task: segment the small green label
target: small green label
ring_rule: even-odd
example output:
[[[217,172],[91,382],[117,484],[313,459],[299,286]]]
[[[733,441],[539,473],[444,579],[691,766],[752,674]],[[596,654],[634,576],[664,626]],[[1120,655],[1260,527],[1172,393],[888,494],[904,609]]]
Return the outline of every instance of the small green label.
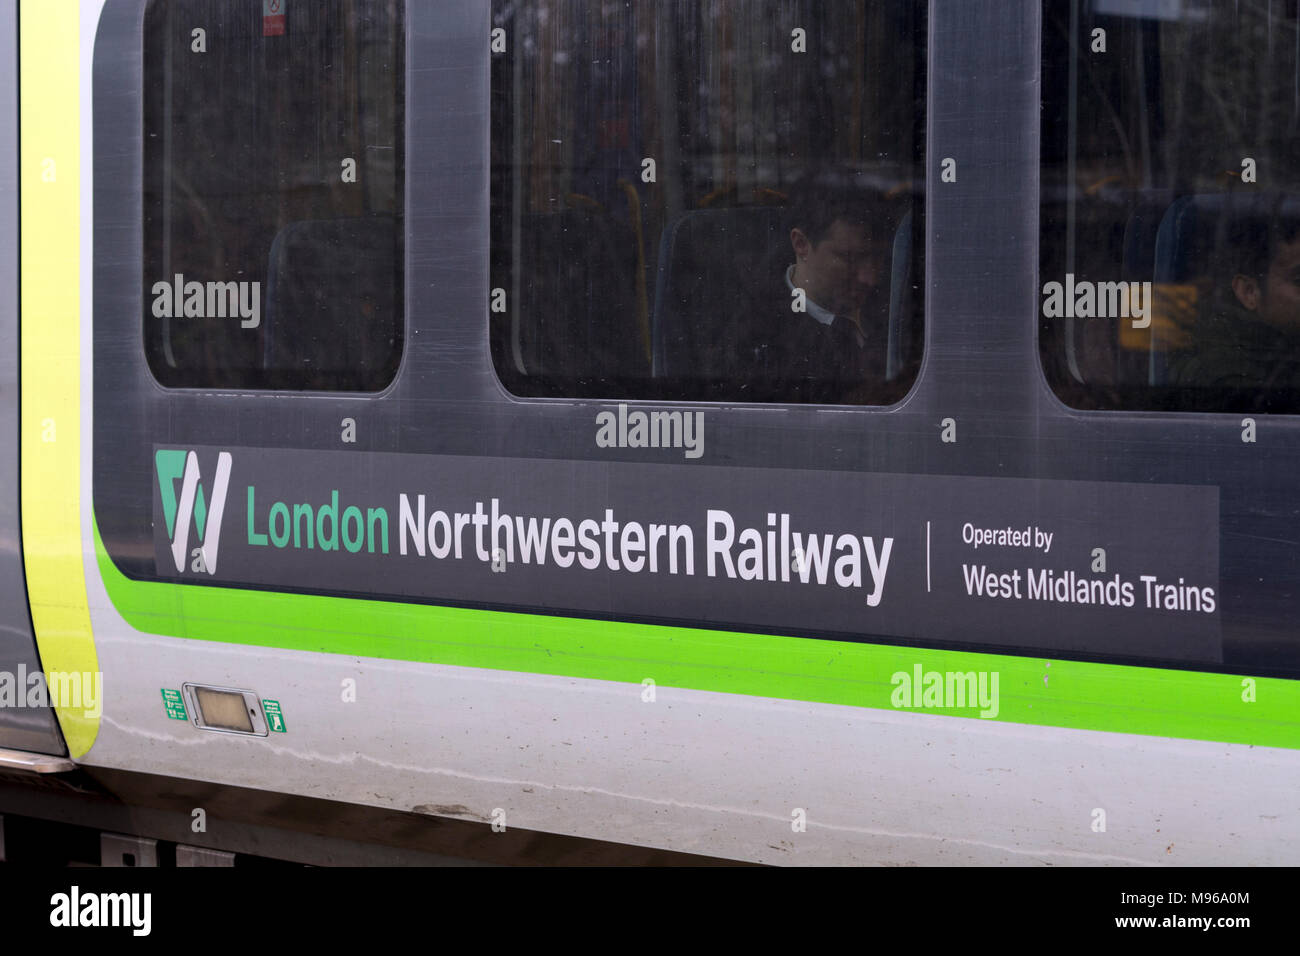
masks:
[[[172,689],[161,689],[168,718],[172,719],[185,720],[189,719],[180,691]]]
[[[286,732],[286,728],[284,722],[280,704],[277,700],[264,699],[262,701],[264,713],[267,719],[269,730],[273,732]]]

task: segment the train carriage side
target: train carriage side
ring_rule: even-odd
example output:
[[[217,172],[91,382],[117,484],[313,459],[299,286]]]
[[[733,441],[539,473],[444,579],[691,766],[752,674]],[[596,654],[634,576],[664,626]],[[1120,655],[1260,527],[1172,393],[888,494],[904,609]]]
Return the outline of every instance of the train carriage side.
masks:
[[[1300,701],[1294,631],[1300,525],[1294,491],[1300,436],[1284,369],[1254,391],[1172,381],[1198,347],[1180,308],[1211,302],[1212,266],[1233,217],[1263,215],[1220,181],[1219,139],[1171,107],[1247,61],[1259,26],[1297,33],[1287,14],[1189,3],[1179,16],[1124,3],[677,3],[498,5],[481,0],[263,5],[190,0],[82,0],[79,40],[24,68],[25,83],[77,67],[81,95],[79,160],[89,202],[49,214],[81,256],[84,307],[48,314],[23,291],[24,453],[36,447],[28,411],[67,398],[67,379],[27,375],[40,324],[83,354],[73,491],[23,478],[28,585],[43,663],[71,658],[37,599],[29,509],[77,508],[89,625],[82,638],[104,676],[102,719],[58,708],[70,756],[88,771],[138,773],[760,863],[1280,863],[1295,860]],[[1238,40],[1213,71],[1195,75],[1178,56],[1213,32]],[[1253,157],[1288,188],[1282,127]],[[1268,254],[1288,246],[1286,195],[1267,208]],[[800,333],[753,341],[773,300]],[[821,371],[851,356],[854,388]],[[806,344],[825,365],[779,366]],[[23,136],[23,170],[46,142]]]

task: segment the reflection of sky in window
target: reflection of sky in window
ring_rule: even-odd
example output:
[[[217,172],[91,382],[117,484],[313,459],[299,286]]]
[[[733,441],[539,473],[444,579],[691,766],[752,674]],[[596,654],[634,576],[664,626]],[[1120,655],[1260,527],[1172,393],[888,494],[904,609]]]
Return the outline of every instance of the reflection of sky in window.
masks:
[[[1207,19],[1210,13],[1210,0],[1094,0],[1093,12],[1102,15],[1144,19],[1196,21]],[[1241,0],[1233,0],[1234,6]]]

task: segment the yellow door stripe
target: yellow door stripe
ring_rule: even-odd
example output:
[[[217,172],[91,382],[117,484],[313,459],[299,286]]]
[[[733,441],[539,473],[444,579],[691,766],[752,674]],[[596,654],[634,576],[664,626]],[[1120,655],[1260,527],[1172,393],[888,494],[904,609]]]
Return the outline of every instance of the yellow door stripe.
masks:
[[[98,667],[87,603],[80,525],[80,337],[79,16],[77,0],[23,0],[20,7],[21,263],[21,460],[23,543],[31,611],[41,659],[48,676],[56,710],[71,756],[82,757],[93,745],[98,729],[97,707],[58,692],[74,686],[67,675],[96,675]]]

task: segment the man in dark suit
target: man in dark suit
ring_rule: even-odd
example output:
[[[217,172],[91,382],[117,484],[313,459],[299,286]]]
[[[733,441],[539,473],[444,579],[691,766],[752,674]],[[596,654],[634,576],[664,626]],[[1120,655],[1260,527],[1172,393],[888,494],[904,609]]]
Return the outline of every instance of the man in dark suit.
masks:
[[[888,329],[889,286],[893,236],[898,217],[882,200],[858,193],[817,185],[797,188],[790,197],[787,216],[789,247],[773,255],[733,319],[736,347],[731,381],[742,383],[748,401],[832,404],[872,402],[872,383],[883,383]]]
[[[1240,406],[1268,410],[1270,390],[1300,391],[1300,216],[1272,212],[1238,215],[1226,230],[1227,264],[1194,327],[1194,348],[1172,362],[1172,378],[1178,385],[1232,390],[1251,395],[1258,401]]]

